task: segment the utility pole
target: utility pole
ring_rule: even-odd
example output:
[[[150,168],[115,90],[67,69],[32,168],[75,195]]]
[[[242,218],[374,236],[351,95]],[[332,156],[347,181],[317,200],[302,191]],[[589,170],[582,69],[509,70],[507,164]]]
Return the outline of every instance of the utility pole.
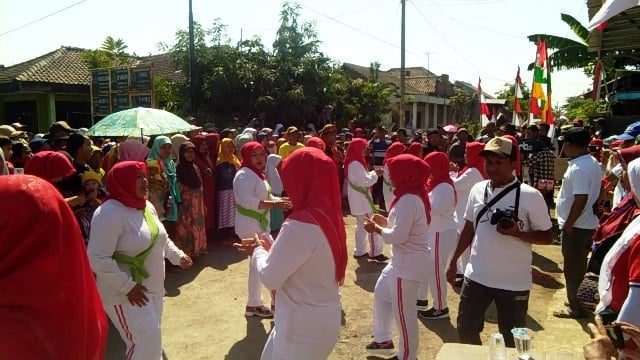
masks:
[[[428,51],[425,53],[427,57],[427,70],[431,71],[430,70],[430,56],[431,52]]]
[[[402,13],[401,16],[401,66],[400,89],[400,122],[399,127],[404,128],[405,126],[405,113],[404,109],[405,97],[405,44],[405,28],[406,6],[406,0],[401,0]]]
[[[190,95],[191,115],[194,116],[197,112],[197,106],[195,98],[196,96],[196,63],[195,59],[194,28],[193,15],[192,4],[192,0],[189,0],[189,65],[190,87]]]

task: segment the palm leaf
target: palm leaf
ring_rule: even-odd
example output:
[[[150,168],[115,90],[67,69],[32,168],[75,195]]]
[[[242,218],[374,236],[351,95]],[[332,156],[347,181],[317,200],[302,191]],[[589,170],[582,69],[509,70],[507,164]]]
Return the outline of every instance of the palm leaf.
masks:
[[[578,46],[572,46],[558,50],[549,55],[548,59],[550,68],[553,70],[566,70],[583,68],[593,63],[597,57],[596,53],[589,52],[586,46],[582,45]],[[529,70],[533,70],[535,63],[531,63],[528,68]]]
[[[580,46],[582,47],[586,47],[586,45],[577,41],[570,39],[553,35],[543,34],[535,34],[527,37],[531,42],[536,43],[541,39],[543,39],[546,41],[548,49],[560,49],[572,47],[576,47]]]
[[[561,14],[561,18],[564,22],[568,24],[575,34],[585,43],[588,41],[589,31],[576,19],[570,15],[566,14]]]

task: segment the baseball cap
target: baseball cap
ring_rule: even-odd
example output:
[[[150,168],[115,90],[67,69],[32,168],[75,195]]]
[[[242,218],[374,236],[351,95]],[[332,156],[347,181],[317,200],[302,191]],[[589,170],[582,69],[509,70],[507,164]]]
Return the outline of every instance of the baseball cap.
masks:
[[[292,134],[297,132],[299,131],[296,126],[291,126],[288,128],[287,129],[285,133],[288,135],[288,134]]]
[[[8,138],[15,136],[15,134],[18,132],[12,126],[8,125],[1,125],[0,128],[0,135],[3,136],[10,137]]]
[[[508,139],[504,137],[494,137],[486,143],[484,149],[481,153],[482,157],[491,154],[496,154],[505,157],[511,157],[513,150],[513,143]]]
[[[640,136],[640,121],[631,124],[625,129],[624,133],[616,136],[617,141],[618,140],[629,141],[635,140],[635,139],[639,134]]]

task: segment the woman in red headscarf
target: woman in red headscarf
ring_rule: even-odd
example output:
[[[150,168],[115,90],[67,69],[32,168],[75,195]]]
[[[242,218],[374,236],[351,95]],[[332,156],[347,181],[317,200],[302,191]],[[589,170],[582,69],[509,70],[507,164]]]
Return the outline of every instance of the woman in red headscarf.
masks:
[[[196,152],[195,163],[200,173],[202,180],[203,191],[205,210],[205,226],[207,239],[212,239],[216,228],[216,220],[215,173],[215,165],[217,160],[218,144],[218,134],[210,134],[208,135],[197,135],[193,138],[193,142],[196,148]],[[215,154],[210,153],[213,148],[215,148]]]
[[[191,257],[197,257],[201,254],[207,254],[207,240],[205,227],[206,223],[203,190],[203,182],[199,169],[194,163],[196,156],[196,146],[188,140],[179,146],[179,161],[176,169],[178,181],[180,185],[181,199],[179,215],[176,230],[176,237],[174,241],[178,247]]]
[[[263,350],[261,360],[296,359],[322,360],[328,358],[338,340],[341,315],[339,287],[344,281],[347,262],[346,234],[341,209],[341,201],[336,167],[332,159],[316,148],[304,148],[295,152],[282,162],[281,175],[282,181],[292,203],[292,212],[283,225],[275,243],[262,239],[256,239],[259,244],[253,255],[261,281],[270,289],[276,290],[277,314],[274,326]],[[249,250],[254,245],[248,245]]]
[[[387,164],[389,160],[399,155],[403,154],[406,150],[406,146],[399,142],[393,142],[386,151],[384,160],[383,177],[383,193],[385,204],[385,209],[389,212],[394,198],[393,191],[394,190],[390,180],[388,168]]]
[[[105,311],[126,345],[126,359],[158,359],[162,358],[161,323],[164,291],[165,257],[174,265],[178,265],[185,269],[192,265],[191,259],[175,246],[169,237],[152,204],[147,200],[148,182],[146,176],[146,166],[143,162],[126,161],[115,164],[106,176],[106,186],[110,196],[94,213],[87,251],[100,293]]]
[[[413,155],[422,159],[423,157],[423,147],[421,143],[417,142],[412,142],[409,146],[406,151],[407,154],[409,154]]]
[[[425,162],[431,167],[431,175],[427,183],[427,188],[432,209],[432,220],[429,230],[429,241],[431,249],[429,265],[430,270],[427,278],[426,287],[420,286],[418,306],[421,311],[420,316],[426,319],[438,319],[450,317],[447,302],[447,286],[446,271],[457,244],[457,227],[454,217],[457,200],[457,196],[453,181],[449,176],[450,161],[445,152],[433,152],[425,157]],[[430,293],[433,303],[432,308],[427,309],[427,297]]]
[[[319,149],[323,151],[323,153],[326,149],[326,145],[322,139],[317,137],[312,137],[308,139],[305,145],[308,147],[314,147]]]
[[[429,273],[428,262],[429,255],[428,244],[428,236],[431,225],[431,207],[426,184],[430,174],[430,168],[425,161],[412,155],[404,154],[390,159],[387,164],[394,189],[395,198],[392,203],[388,219],[376,214],[365,226],[366,231],[380,234],[384,242],[392,245],[393,259],[382,272],[376,284],[374,294],[374,341],[365,348],[371,356],[387,358],[396,354],[398,359],[416,359],[418,352],[419,335],[417,317],[417,306],[416,302],[419,287]],[[393,318],[400,333],[400,343],[397,353],[392,340]]]
[[[3,215],[0,219],[0,287],[3,291],[0,304],[0,357],[27,360],[54,359],[85,360],[102,360],[108,326],[88,261],[82,236],[73,214],[58,191],[50,183],[33,176],[0,176],[0,211]],[[34,227],[35,218],[39,223]]]
[[[367,234],[364,229],[364,224],[366,219],[376,212],[370,188],[378,181],[378,174],[374,171],[368,171],[368,165],[367,161],[369,150],[367,140],[360,138],[354,138],[348,147],[345,162],[345,176],[348,186],[347,194],[351,213],[357,219],[357,225],[355,233],[355,240],[356,246],[354,256],[356,259],[368,257],[377,261],[383,262],[389,259],[383,253],[383,244],[380,238],[377,234]],[[367,239],[368,241],[369,252],[367,252]]]
[[[292,206],[288,199],[278,198],[271,195],[265,173],[267,155],[266,150],[260,143],[253,141],[247,143],[241,148],[242,166],[237,172],[233,181],[233,189],[236,207],[235,224],[236,235],[244,242],[248,239],[253,239],[256,234],[270,239],[270,216],[269,209],[273,208],[288,209]],[[248,282],[248,300],[244,315],[250,317],[256,316],[263,318],[273,318],[273,312],[264,306],[261,294],[262,286],[255,265],[255,261],[251,260]]]
[[[465,223],[464,215],[466,208],[468,198],[472,187],[485,178],[484,159],[480,154],[484,148],[484,143],[478,142],[469,142],[466,144],[465,159],[465,166],[458,172],[458,176],[453,181],[457,197],[457,203],[454,215],[458,235],[461,233]],[[470,248],[468,249],[460,256],[458,264],[458,277],[461,283],[463,277],[464,270],[468,261]]]

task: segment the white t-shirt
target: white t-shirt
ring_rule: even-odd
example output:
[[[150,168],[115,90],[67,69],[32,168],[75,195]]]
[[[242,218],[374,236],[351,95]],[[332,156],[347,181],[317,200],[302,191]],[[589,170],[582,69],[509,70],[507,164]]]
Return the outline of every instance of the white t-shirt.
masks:
[[[597,161],[590,155],[586,154],[569,161],[569,165],[564,176],[557,203],[557,215],[559,227],[562,228],[569,214],[576,195],[588,195],[587,203],[582,213],[573,226],[580,229],[596,229],[600,223],[593,211],[593,206],[597,200],[600,194],[602,174],[601,168]]]
[[[470,191],[474,185],[483,180],[481,173],[475,168],[469,168],[463,173],[461,175],[454,179],[454,184],[457,196],[457,203],[454,217],[457,227],[458,232],[461,232],[465,224],[464,216]]]
[[[515,209],[516,188],[494,204],[481,218],[475,231],[475,235],[471,247],[470,257],[464,275],[471,280],[488,287],[513,291],[525,291],[530,289],[532,280],[531,275],[532,249],[530,244],[515,237],[500,234],[495,226],[490,223],[491,214],[497,209]],[[545,201],[541,193],[529,185],[521,184],[520,200],[518,214],[520,231],[548,231],[552,226]],[[516,181],[511,182],[503,187],[492,189],[489,180],[482,181],[474,186],[470,192],[465,215],[465,219],[475,224],[476,218],[481,209],[494,197]],[[485,201],[485,190],[487,195]]]
[[[425,212],[424,203],[418,196],[411,194],[401,196],[389,214],[387,227],[382,230],[382,240],[386,243],[392,245],[392,251],[393,255],[389,266],[399,276],[404,279],[410,280],[423,281],[428,275],[428,266],[427,264],[429,252],[428,247],[428,233],[429,227]]]
[[[256,211],[262,213],[266,212],[267,219],[269,219],[269,211],[265,209],[259,209],[260,202],[271,198],[267,181],[262,179],[254,172],[247,168],[240,168],[237,172],[234,178],[233,183],[234,199],[236,204],[235,227],[235,234],[242,239],[248,238],[252,238],[254,234],[269,233],[271,229],[262,229],[259,222],[253,218],[245,216],[239,213],[237,206]]]
[[[454,219],[454,215],[456,203],[456,198],[453,186],[447,183],[441,183],[436,186],[429,194],[431,209],[431,222],[429,232],[434,235],[437,232],[443,232],[449,230],[456,229],[456,224]]]

